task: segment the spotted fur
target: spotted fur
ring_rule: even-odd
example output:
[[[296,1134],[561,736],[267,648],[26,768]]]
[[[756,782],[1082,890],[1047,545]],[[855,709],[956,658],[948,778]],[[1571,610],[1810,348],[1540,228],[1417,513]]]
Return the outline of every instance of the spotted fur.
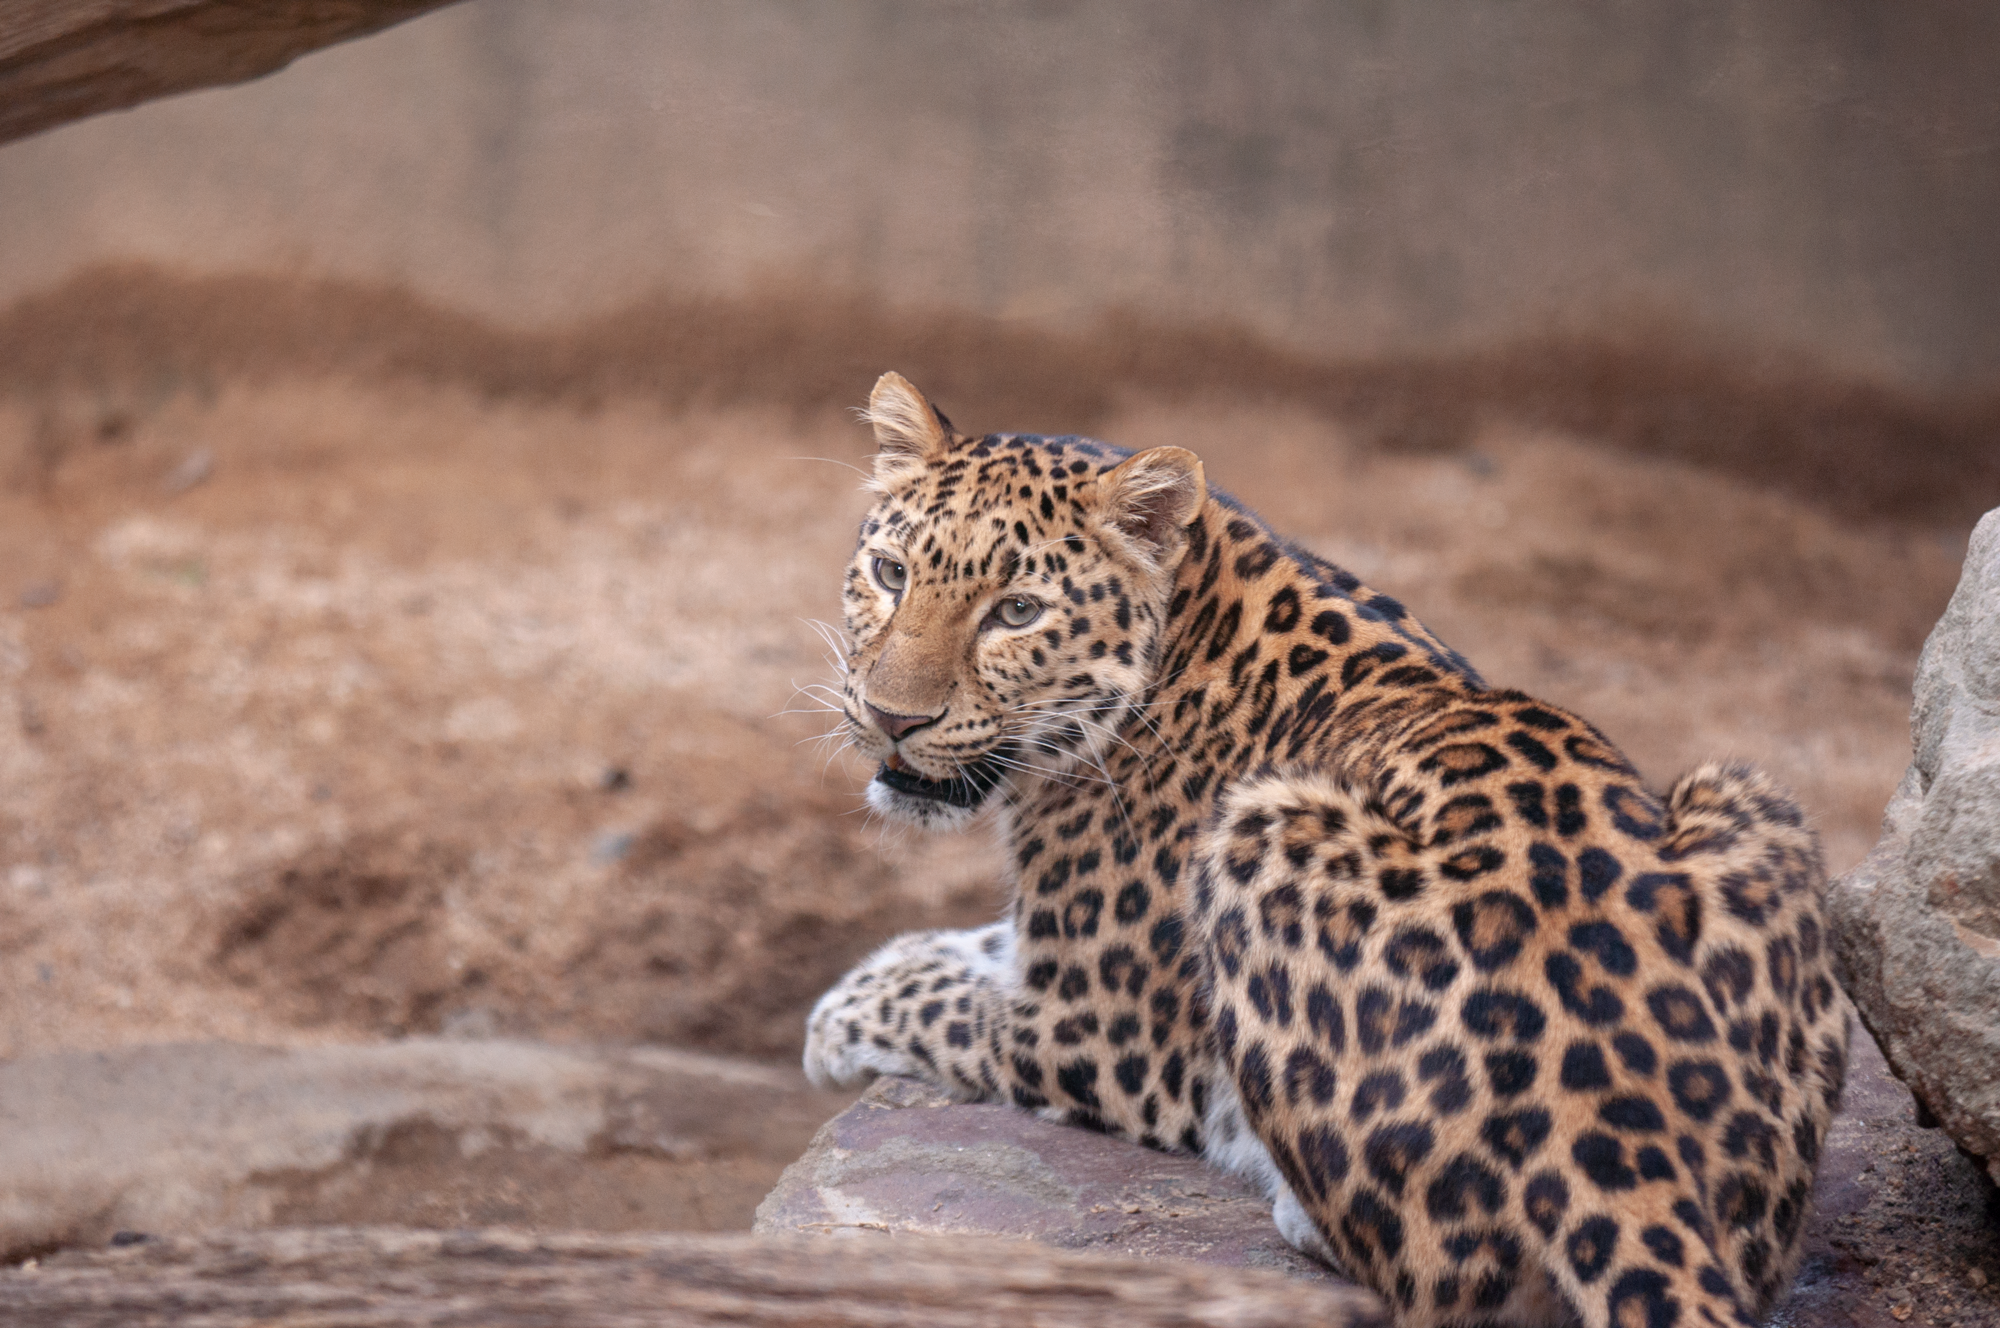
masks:
[[[827,992],[809,1020],[807,1070],[821,1083],[903,1072],[1216,1162],[1265,1184],[1286,1237],[1380,1292],[1401,1324],[1558,1323],[1644,1328],[1749,1322],[1767,1313],[1796,1268],[1815,1166],[1844,1078],[1849,1006],[1830,973],[1819,849],[1797,806],[1765,777],[1742,767],[1703,766],[1659,798],[1608,740],[1583,720],[1518,692],[1494,690],[1392,599],[1290,543],[1206,483],[1198,459],[1175,448],[1133,455],[1076,437],[960,436],[900,377],[876,388],[879,494],[846,577],[847,719],[860,747],[885,763],[868,796],[884,814],[939,825],[991,808],[1005,825],[1015,904],[992,928],[900,937]]]

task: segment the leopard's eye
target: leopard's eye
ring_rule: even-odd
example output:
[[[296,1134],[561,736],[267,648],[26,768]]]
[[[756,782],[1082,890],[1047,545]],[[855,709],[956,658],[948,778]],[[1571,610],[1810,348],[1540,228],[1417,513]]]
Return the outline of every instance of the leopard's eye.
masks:
[[[1037,601],[1024,596],[1013,596],[1000,601],[993,610],[993,616],[1000,623],[1011,628],[1025,627],[1036,620],[1043,611],[1043,606]]]
[[[892,593],[900,594],[908,585],[908,576],[907,569],[903,563],[886,557],[876,556],[872,562],[872,568],[875,578],[882,587]]]

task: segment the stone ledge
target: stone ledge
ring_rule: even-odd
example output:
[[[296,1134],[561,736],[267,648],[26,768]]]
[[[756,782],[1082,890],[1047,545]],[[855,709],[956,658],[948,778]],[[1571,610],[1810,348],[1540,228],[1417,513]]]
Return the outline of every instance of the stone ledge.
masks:
[[[854,1106],[829,1122],[758,1209],[754,1230],[760,1233],[994,1235],[1031,1239],[1063,1249],[1106,1248],[1129,1257],[1179,1259],[1224,1266],[1271,1268],[1313,1281],[1340,1282],[1331,1272],[1287,1246],[1272,1224],[1268,1205],[1250,1186],[1189,1157],[1170,1155],[996,1105],[958,1105],[930,1086],[907,1079],[879,1079]]]
[[[372,1224],[448,1227],[504,1224],[549,1229],[718,1229],[738,1226],[815,1125],[851,1101],[850,1095],[812,1090],[799,1070],[658,1047],[616,1048],[414,1038],[387,1044],[281,1048],[222,1043],[143,1046],[108,1052],[68,1052],[0,1062],[0,1263],[53,1248],[100,1246],[118,1232],[181,1236],[272,1226]]]
[[[1158,1153],[1123,1140],[1053,1123],[1005,1106],[954,1104],[940,1092],[910,1079],[879,1080],[856,1104],[827,1123],[757,1210],[756,1232],[867,1237],[942,1235],[1023,1238],[1066,1249],[1095,1248],[1118,1256],[1273,1269],[1336,1288],[1350,1285],[1285,1244],[1272,1223],[1268,1206],[1249,1186],[1189,1158]],[[2000,1325],[2000,1232],[1983,1219],[1981,1177],[1940,1132],[1918,1128],[1913,1103],[1865,1032],[1856,1028],[1845,1100],[1824,1149],[1804,1261],[1791,1296],[1772,1317],[1790,1328],[1894,1328],[1907,1324]]]

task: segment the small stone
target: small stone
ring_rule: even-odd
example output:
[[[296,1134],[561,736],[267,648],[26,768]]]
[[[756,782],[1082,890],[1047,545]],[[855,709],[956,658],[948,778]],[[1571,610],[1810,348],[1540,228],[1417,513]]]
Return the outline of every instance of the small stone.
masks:
[[[1968,1271],[1968,1280],[1974,1288],[1984,1288],[1988,1282],[1988,1275],[1983,1269],[1975,1267]]]
[[[632,787],[632,776],[626,768],[619,766],[612,766],[604,770],[599,781],[600,788],[607,793],[623,793]]]
[[[439,1035],[447,1039],[471,1041],[488,1040],[498,1037],[502,1031],[500,1021],[494,1010],[485,1006],[475,1006],[449,1013],[440,1022]]]
[[[213,453],[209,449],[200,448],[190,454],[163,479],[162,486],[168,494],[180,494],[200,485],[212,476],[215,464]]]
[[[146,1243],[154,1238],[148,1233],[129,1230],[121,1230],[113,1234],[108,1242],[111,1247],[121,1248]]]
[[[32,609],[49,607],[58,602],[62,593],[60,583],[51,579],[31,583],[20,592],[19,601],[22,607]]]
[[[1900,1322],[1909,1320],[1913,1313],[1913,1306],[1907,1302],[1891,1306],[1889,1312],[1892,1318]]]
[[[598,865],[607,865],[621,860],[628,854],[636,840],[636,835],[630,832],[608,832],[598,837],[593,846],[591,857]]]

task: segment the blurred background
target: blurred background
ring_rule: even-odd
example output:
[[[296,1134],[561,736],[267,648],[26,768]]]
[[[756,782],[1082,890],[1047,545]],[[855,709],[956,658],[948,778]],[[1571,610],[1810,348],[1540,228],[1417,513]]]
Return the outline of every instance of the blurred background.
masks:
[[[813,620],[834,621],[870,440],[850,414],[884,368],[908,373],[965,430],[1085,431],[1126,446],[1190,446],[1218,484],[1415,611],[1498,683],[1531,689],[1594,717],[1658,783],[1711,755],[1763,762],[1800,791],[1839,871],[1861,858],[1905,763],[1915,654],[1950,593],[1971,525],[2000,495],[2000,11],[1986,5],[1505,4],[848,3],[465,0],[242,85],[176,96],[0,145],[0,1055],[214,1038],[292,1045],[418,1034],[678,1045],[788,1062],[815,994],[892,931],[991,919],[1005,899],[986,837],[920,842],[858,813],[862,771],[812,740],[834,726],[798,689],[833,673]]]

